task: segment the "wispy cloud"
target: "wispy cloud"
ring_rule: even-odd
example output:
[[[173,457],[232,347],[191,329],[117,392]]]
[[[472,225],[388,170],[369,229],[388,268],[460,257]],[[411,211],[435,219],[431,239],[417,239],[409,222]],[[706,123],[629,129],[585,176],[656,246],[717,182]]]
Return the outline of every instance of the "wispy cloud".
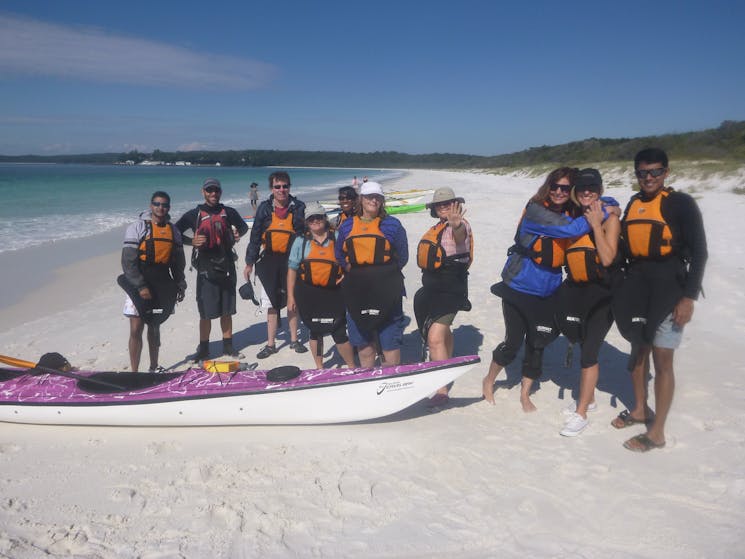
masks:
[[[188,87],[198,89],[251,89],[261,87],[271,81],[276,72],[274,66],[245,58],[202,53],[176,46],[140,38],[111,34],[97,28],[66,26],[0,13],[0,74],[51,76],[98,82],[123,83],[134,85]]]

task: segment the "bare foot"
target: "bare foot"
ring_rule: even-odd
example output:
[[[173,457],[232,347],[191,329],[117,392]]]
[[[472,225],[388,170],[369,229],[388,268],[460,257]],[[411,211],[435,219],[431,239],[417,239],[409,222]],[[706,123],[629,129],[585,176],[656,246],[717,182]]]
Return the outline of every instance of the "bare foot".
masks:
[[[528,413],[537,411],[537,409],[528,396],[521,396],[520,400],[524,413]]]
[[[491,373],[485,376],[482,384],[483,396],[486,402],[495,405],[494,392],[494,383],[496,375],[492,376]]]
[[[520,401],[524,412],[527,413],[536,411],[537,409],[530,399],[531,392],[533,383],[533,379],[524,376],[521,380],[521,386]]]
[[[485,401],[493,405],[495,404],[494,395],[494,384],[499,373],[502,369],[502,366],[498,365],[493,359],[490,363],[488,374],[484,378],[482,384],[482,391]]]

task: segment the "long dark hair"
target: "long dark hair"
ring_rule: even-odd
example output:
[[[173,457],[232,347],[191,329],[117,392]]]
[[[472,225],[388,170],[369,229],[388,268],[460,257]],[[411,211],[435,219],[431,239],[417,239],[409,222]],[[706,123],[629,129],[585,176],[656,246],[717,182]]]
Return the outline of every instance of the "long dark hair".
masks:
[[[570,185],[574,185],[578,169],[571,167],[560,167],[550,172],[541,186],[531,200],[532,201],[539,204],[543,204],[549,200],[549,194],[551,185],[564,178],[568,178]]]

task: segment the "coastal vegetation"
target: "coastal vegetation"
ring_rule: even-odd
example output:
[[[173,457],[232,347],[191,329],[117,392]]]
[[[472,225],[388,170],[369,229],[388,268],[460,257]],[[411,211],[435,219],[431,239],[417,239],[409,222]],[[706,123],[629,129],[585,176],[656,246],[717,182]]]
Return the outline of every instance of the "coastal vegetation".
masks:
[[[475,169],[505,170],[529,167],[554,166],[558,164],[584,165],[593,161],[616,162],[628,162],[638,150],[650,146],[661,147],[677,160],[708,162],[712,168],[745,162],[745,121],[723,121],[719,127],[706,130],[644,137],[611,139],[594,138],[553,146],[540,146],[509,154],[485,156],[446,153],[410,154],[393,151],[380,151],[364,153],[328,151],[274,150],[243,150],[168,152],[156,149],[151,153],[140,152],[42,156],[38,155],[10,156],[0,155],[0,162],[41,163],[135,164],[150,162],[172,165],[179,164],[258,167],[273,166],[297,167],[301,166],[318,167],[380,168]]]

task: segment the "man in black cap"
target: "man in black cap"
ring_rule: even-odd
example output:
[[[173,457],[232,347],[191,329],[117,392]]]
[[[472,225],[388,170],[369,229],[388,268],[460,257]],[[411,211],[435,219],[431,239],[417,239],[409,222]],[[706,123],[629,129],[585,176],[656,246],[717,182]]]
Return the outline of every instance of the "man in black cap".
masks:
[[[175,225],[182,233],[189,230],[195,233],[191,242],[188,236],[184,236],[184,243],[193,245],[192,264],[197,270],[196,296],[200,316],[199,329],[199,345],[196,353],[191,357],[195,361],[206,359],[209,355],[208,347],[211,328],[211,319],[220,318],[223,343],[223,354],[235,357],[242,356],[233,346],[232,337],[232,315],[236,313],[236,274],[234,245],[248,230],[248,226],[238,212],[233,208],[222,205],[220,201],[222,190],[219,180],[210,177],[203,182],[202,193],[206,202],[185,213]]]

